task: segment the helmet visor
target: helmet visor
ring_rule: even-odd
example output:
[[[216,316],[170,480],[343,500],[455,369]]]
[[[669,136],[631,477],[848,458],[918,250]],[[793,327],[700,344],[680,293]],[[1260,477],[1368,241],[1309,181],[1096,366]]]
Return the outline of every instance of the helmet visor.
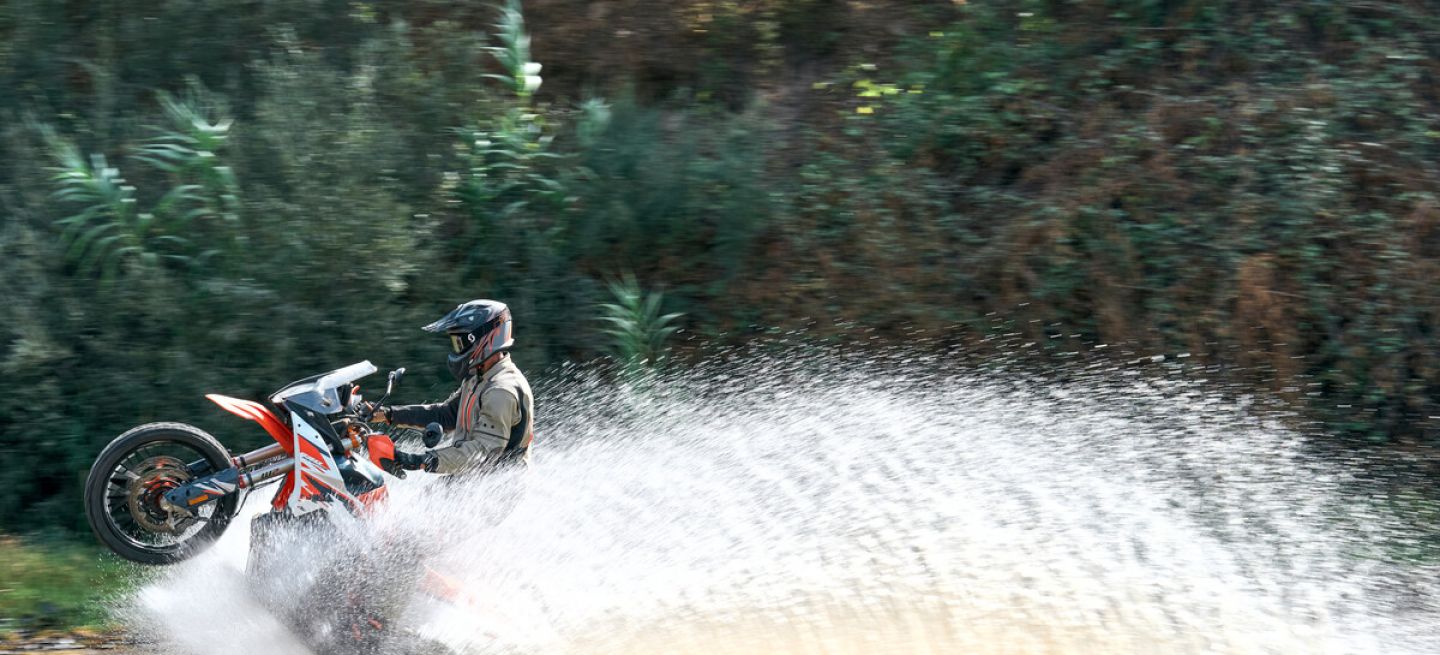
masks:
[[[458,333],[453,333],[449,335],[452,346],[452,351],[456,354],[464,353],[473,343],[475,339],[474,334]]]

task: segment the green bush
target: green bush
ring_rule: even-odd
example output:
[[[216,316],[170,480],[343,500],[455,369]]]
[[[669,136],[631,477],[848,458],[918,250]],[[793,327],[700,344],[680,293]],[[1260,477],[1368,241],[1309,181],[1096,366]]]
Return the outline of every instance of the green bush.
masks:
[[[265,438],[205,402],[203,392],[259,398],[289,380],[365,358],[414,371],[402,395],[441,398],[452,386],[441,365],[445,347],[415,329],[463,299],[495,296],[517,314],[517,359],[529,370],[605,354],[607,281],[633,271],[636,289],[664,288],[666,309],[684,313],[688,333],[733,343],[779,328],[844,343],[855,334],[951,346],[1009,334],[1054,352],[1114,343],[1113,352],[1176,353],[1308,410],[1326,444],[1342,450],[1380,442],[1401,460],[1440,441],[1440,295],[1440,185],[1431,169],[1440,155],[1440,18],[1403,5],[1286,0],[1261,6],[1194,1],[850,3],[825,0],[679,1],[649,13],[570,2],[480,8],[441,2],[200,3],[165,0],[140,8],[118,4],[81,16],[54,2],[0,4],[0,277],[9,293],[0,332],[0,377],[1,527],[84,529],[75,493],[100,446],[132,424],[159,419],[192,420],[239,449]]]

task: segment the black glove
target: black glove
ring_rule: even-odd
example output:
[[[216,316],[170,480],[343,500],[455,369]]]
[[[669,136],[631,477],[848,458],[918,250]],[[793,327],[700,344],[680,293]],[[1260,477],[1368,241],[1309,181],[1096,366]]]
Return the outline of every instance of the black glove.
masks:
[[[438,459],[432,450],[424,453],[411,453],[397,450],[395,453],[395,466],[400,469],[405,470],[423,470],[427,472],[433,472],[438,464]]]
[[[363,414],[367,422],[378,423],[390,423],[391,419],[390,412],[392,407],[380,405],[376,403],[368,401],[364,403]]]

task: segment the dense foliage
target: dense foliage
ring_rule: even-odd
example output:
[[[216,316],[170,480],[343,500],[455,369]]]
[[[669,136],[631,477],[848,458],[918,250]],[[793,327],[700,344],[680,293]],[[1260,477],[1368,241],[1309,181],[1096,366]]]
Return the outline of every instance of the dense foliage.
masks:
[[[80,527],[77,489],[98,447],[130,424],[184,418],[243,445],[244,427],[204,405],[203,391],[257,398],[288,380],[363,358],[420,372],[407,383],[410,398],[443,396],[442,347],[414,329],[460,300],[483,295],[510,301],[518,319],[519,361],[529,368],[626,349],[603,316],[616,279],[650,320],[675,311],[688,335],[737,342],[772,329],[804,328],[816,339],[932,337],[937,345],[964,343],[1001,329],[1053,350],[1123,343],[1115,352],[1188,353],[1308,408],[1340,443],[1382,442],[1407,450],[1440,445],[1440,171],[1440,19],[1421,2],[1128,0],[956,2],[533,0],[523,9],[442,2],[144,2],[0,2],[0,277],[9,296],[0,330],[0,528]]]

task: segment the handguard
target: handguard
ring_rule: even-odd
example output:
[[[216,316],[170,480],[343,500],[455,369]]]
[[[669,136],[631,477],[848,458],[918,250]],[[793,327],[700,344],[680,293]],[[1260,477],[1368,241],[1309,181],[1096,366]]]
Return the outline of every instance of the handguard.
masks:
[[[395,446],[393,441],[388,435],[381,433],[373,433],[368,437],[366,446],[370,461],[384,471],[398,478],[405,478],[405,471],[397,466],[395,460]]]

